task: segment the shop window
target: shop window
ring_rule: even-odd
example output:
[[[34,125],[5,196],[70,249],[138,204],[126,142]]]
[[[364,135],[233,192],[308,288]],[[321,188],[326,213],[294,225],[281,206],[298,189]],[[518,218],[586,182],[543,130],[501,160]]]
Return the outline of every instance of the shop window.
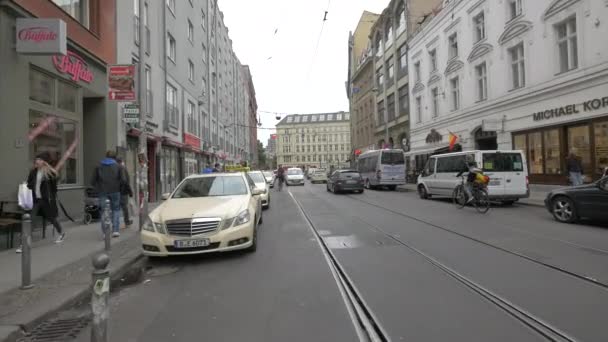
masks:
[[[531,174],[544,174],[543,163],[542,137],[541,132],[536,132],[528,134],[529,168]]]
[[[544,131],[544,149],[545,171],[546,174],[561,174],[561,165],[562,165],[560,137],[559,130],[557,129],[550,130]]]
[[[605,121],[594,124],[595,150],[596,174],[603,174],[604,169],[608,167],[608,121]]]
[[[582,126],[568,127],[568,153],[574,153],[577,157],[581,158],[584,175],[591,175],[591,151],[590,142],[589,125]]]
[[[53,106],[54,102],[54,79],[51,77],[41,72],[31,69],[30,70],[29,78],[30,96],[30,100],[38,102],[44,104]]]
[[[79,135],[77,122],[37,111],[30,110],[29,115],[29,134],[32,139],[30,145],[30,160],[33,160],[36,155],[42,152],[49,152],[51,156],[51,165],[55,166],[59,172],[58,184],[77,184],[78,180],[78,157]]]
[[[514,144],[513,145],[515,150],[521,150],[524,152],[524,156],[528,157],[527,156],[527,150],[526,137],[525,133],[520,135],[514,135],[513,140]]]
[[[78,88],[73,86],[67,82],[59,81],[57,86],[58,100],[58,108],[71,112],[77,112]]]
[[[88,28],[89,26],[89,0],[53,0],[54,3],[60,7],[71,16],[78,21],[84,26]]]

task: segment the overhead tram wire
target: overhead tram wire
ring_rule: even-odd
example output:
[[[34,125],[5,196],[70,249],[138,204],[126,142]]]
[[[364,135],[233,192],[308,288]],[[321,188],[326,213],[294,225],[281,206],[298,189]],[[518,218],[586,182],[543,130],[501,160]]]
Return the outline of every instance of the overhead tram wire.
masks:
[[[309,78],[310,80],[310,75],[312,71],[317,54],[324,29],[331,2],[331,0],[328,0],[327,8],[326,8],[319,33],[315,48],[311,61],[308,71],[306,79],[308,83]]]

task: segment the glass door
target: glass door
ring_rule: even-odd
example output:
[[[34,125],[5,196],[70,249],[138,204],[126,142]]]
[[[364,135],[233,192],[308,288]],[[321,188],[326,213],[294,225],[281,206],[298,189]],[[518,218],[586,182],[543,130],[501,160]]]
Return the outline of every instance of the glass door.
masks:
[[[586,180],[590,180],[593,174],[592,167],[591,149],[590,140],[590,127],[587,125],[581,126],[568,127],[567,131],[568,133],[567,141],[568,145],[567,153],[574,153],[581,161],[584,175]]]
[[[595,163],[596,165],[595,170],[596,176],[601,177],[605,169],[608,168],[608,121],[599,122],[594,124],[595,148]]]

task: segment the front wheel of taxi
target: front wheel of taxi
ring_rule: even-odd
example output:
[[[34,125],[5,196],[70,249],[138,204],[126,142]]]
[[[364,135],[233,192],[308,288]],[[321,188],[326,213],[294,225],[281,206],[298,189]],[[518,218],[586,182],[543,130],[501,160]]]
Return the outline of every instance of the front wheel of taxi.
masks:
[[[248,253],[252,253],[256,251],[257,249],[257,237],[258,229],[258,225],[257,223],[254,227],[253,233],[252,236],[252,245],[245,250]]]

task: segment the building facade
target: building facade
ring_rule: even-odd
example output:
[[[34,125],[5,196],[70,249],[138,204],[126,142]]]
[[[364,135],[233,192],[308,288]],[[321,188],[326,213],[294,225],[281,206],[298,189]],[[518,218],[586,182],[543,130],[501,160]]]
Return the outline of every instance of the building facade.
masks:
[[[374,77],[375,109],[375,137],[377,148],[387,147],[409,149],[409,87],[407,58],[408,52],[407,38],[420,22],[431,13],[441,1],[437,0],[392,0],[372,26],[371,31]]]
[[[380,15],[365,11],[361,17],[356,29],[349,36],[349,64],[347,88],[347,92],[351,116],[351,136],[352,156],[354,161],[355,153],[364,152],[375,148],[376,143],[374,117],[375,110],[374,77],[370,35],[371,28]]]
[[[140,64],[139,45],[144,44],[146,69],[145,80],[145,103],[142,107],[142,115],[146,115],[146,127],[142,128],[137,124],[125,124],[120,120],[122,103],[118,103],[118,113],[119,139],[116,145],[125,152],[129,173],[134,176],[139,135],[144,128],[148,138],[149,181],[151,200],[159,199],[161,194],[172,191],[182,178],[198,172],[206,166],[216,163],[229,164],[251,160],[250,133],[247,122],[249,115],[248,103],[255,94],[249,94],[246,84],[251,81],[250,73],[244,73],[244,69],[234,52],[217,0],[161,1],[146,0],[142,14],[139,9],[139,0],[117,1],[118,8],[116,37],[118,42],[118,64]],[[145,35],[140,38],[139,25],[145,25]]]
[[[105,151],[115,147],[117,136],[115,117],[116,109],[107,99],[107,65],[114,63],[116,52],[114,20],[108,21],[104,18],[114,18],[116,11],[115,2],[93,0],[76,2],[71,6],[61,6],[66,2],[55,0],[11,0],[0,2],[0,36],[4,44],[0,57],[1,72],[0,83],[0,160],[5,161],[0,179],[0,200],[10,202],[3,210],[18,210],[12,202],[16,201],[18,184],[24,181],[36,155],[42,152],[49,152],[52,159],[51,163],[59,169],[58,195],[68,212],[77,217],[82,210],[85,187],[89,185],[90,175]],[[64,24],[67,50],[65,55],[48,53],[41,47],[63,35],[48,26],[35,22],[28,27],[16,29],[17,20],[27,18],[61,20]],[[34,54],[17,52],[18,41],[31,39],[42,48]]]
[[[567,175],[565,157],[572,152],[581,158],[587,182],[597,178],[608,164],[608,45],[596,43],[605,40],[608,30],[605,20],[608,16],[608,8],[603,2],[590,0],[569,1],[561,0],[545,0],[533,1],[507,0],[497,3],[490,1],[462,0],[447,2],[442,10],[424,24],[410,42],[410,73],[412,80],[410,100],[412,110],[410,166],[419,171],[429,154],[446,147],[449,133],[456,134],[461,149],[520,149],[526,153],[530,183],[565,184]]]
[[[258,126],[257,105],[255,89],[250,70],[248,66],[242,66],[242,73],[244,76],[244,84],[245,94],[247,94],[247,100],[245,103],[245,119],[241,122],[247,122],[247,127],[244,128],[248,134],[246,143],[250,152],[249,158],[251,161],[253,166],[256,167],[259,162],[257,143],[257,128]]]
[[[348,165],[351,150],[350,123],[350,113],[344,112],[335,112],[333,113],[288,115],[277,124],[276,147],[277,163],[285,167],[300,167],[306,169],[311,167],[328,169]]]

